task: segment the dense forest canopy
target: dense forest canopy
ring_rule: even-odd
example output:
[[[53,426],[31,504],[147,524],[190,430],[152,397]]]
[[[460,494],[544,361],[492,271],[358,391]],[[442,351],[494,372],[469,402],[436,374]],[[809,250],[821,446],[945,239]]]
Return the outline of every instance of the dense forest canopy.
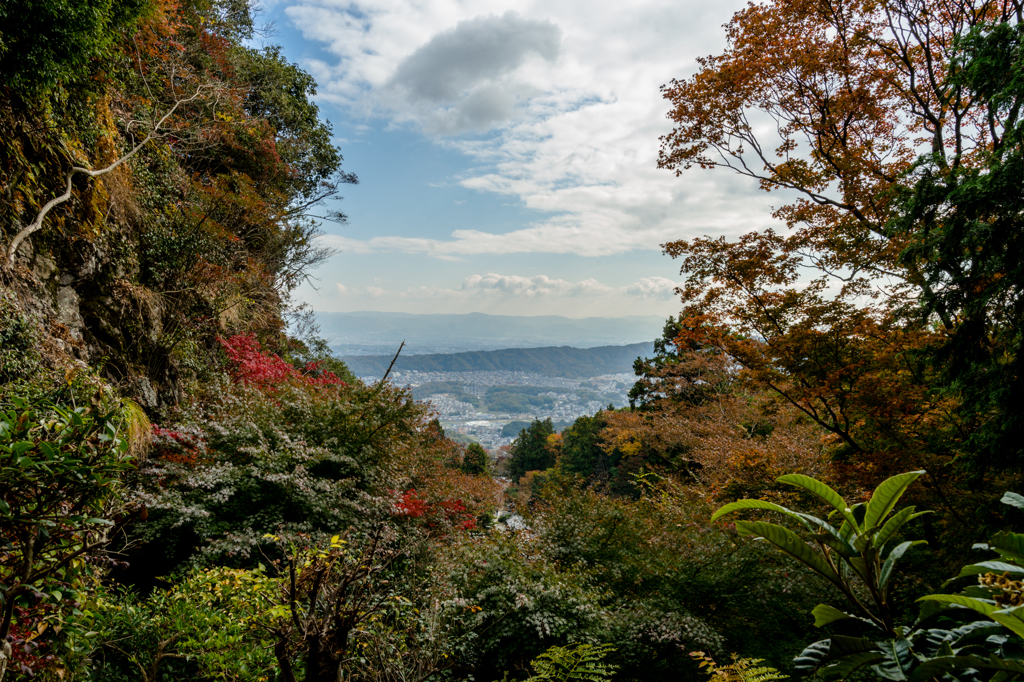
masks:
[[[316,82],[275,47],[254,48],[260,17],[242,0],[12,0],[0,6],[0,229],[6,252],[0,263],[0,680],[328,682],[561,681],[820,678],[1005,682],[1024,676],[1022,461],[1022,254],[1024,7],[1011,0],[771,0],[746,6],[726,27],[727,48],[664,89],[674,127],[662,140],[663,168],[738,172],[768,191],[787,189],[799,198],[776,210],[786,229],[669,242],[664,251],[683,262],[682,312],[668,320],[651,356],[636,359],[630,408],[601,410],[558,432],[550,419],[510,424],[511,447],[493,453],[449,439],[428,406],[385,379],[363,384],[331,352],[292,293],[328,253],[317,239],[324,202],[353,181],[314,102]],[[526,387],[489,390],[486,399],[521,406],[547,398]]]

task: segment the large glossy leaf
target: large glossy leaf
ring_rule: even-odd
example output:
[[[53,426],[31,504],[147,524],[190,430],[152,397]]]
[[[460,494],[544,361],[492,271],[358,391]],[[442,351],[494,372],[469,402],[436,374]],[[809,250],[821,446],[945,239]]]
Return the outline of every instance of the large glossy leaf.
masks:
[[[1005,558],[1009,558],[1024,563],[1024,534],[1002,531],[992,536],[989,543],[989,547],[997,552]]]
[[[831,639],[826,639],[815,642],[807,646],[793,661],[794,669],[802,671],[814,671],[819,667],[827,660],[831,646]]]
[[[879,650],[876,642],[870,639],[857,637],[837,636],[831,638],[830,658],[838,658],[856,653]]]
[[[857,550],[844,540],[838,537],[825,533],[820,533],[813,536],[815,540],[830,547],[842,556],[848,558],[857,556]]]
[[[1006,492],[1001,499],[1001,503],[1009,505],[1020,509],[1024,509],[1024,496],[1013,492]]]
[[[837,574],[826,562],[823,557],[793,532],[775,524],[753,521],[736,521],[736,528],[741,533],[761,537],[791,556],[797,559],[818,573],[838,586],[842,585]]]
[[[833,679],[844,680],[861,668],[865,666],[883,663],[887,660],[886,656],[877,650],[861,652],[845,656],[823,670],[821,675],[826,679]]]
[[[718,510],[712,515],[711,520],[713,522],[725,515],[733,512],[748,509],[760,509],[774,511],[784,514],[796,519],[806,527],[810,527],[805,519],[803,514],[799,514],[779,505],[766,501],[750,499],[744,499],[726,505]]]
[[[962,606],[973,610],[990,618],[997,609],[995,605],[978,599],[957,595],[942,595],[939,594],[922,597],[917,601],[931,601]]]
[[[911,521],[921,516],[931,513],[931,511],[924,511],[915,513],[915,506],[909,506],[901,510],[891,517],[874,537],[873,542],[874,547],[879,548],[883,546],[898,530]]]
[[[851,619],[856,617],[825,604],[819,604],[811,611],[815,619],[814,625],[819,628],[840,620]]]
[[[959,647],[965,644],[968,640],[987,637],[1003,632],[1001,624],[982,619],[967,624],[951,630],[937,629],[930,629],[925,632],[925,638],[929,648],[922,647],[922,651],[930,651],[935,655],[942,655],[937,651],[941,646],[954,647]],[[955,652],[948,654],[953,656]]]
[[[986,561],[964,566],[956,578],[987,573],[997,573],[1024,574],[1024,567],[1004,562],[996,561]]]
[[[800,487],[817,496],[836,509],[848,523],[852,524],[855,528],[859,528],[848,506],[841,496],[829,486],[811,477],[800,474],[788,474],[778,478],[777,481]]]
[[[822,671],[826,677],[845,677],[860,667],[878,662],[885,658],[874,641],[864,638],[836,636],[830,639],[818,641],[808,646],[794,660],[794,668],[801,671],[812,672],[820,669],[830,663],[838,662]]]
[[[926,472],[922,470],[896,475],[882,482],[875,490],[868,504],[864,520],[864,528],[869,529],[879,525],[892,510],[909,485]]]
[[[1024,673],[1024,665],[1020,662],[997,658],[993,656],[987,658],[972,655],[966,656],[937,657],[923,662],[917,667],[909,678],[909,682],[922,682],[943,677],[943,674],[971,668],[1005,671],[1019,674]]]
[[[906,638],[901,637],[878,644],[885,653],[885,660],[875,668],[878,674],[886,679],[897,681],[907,680],[915,661],[911,644]]]
[[[1020,637],[1024,637],[1024,620],[1021,619],[1024,614],[1024,607],[1017,607],[1012,609],[999,610],[992,613],[990,617]]]
[[[851,557],[847,562],[849,566],[853,568],[857,575],[865,582],[871,582],[869,579],[869,564],[863,557]]]
[[[878,584],[883,590],[887,585],[896,563],[911,547],[927,543],[922,540],[917,541],[906,541],[897,546],[891,551],[883,564],[879,575]]]

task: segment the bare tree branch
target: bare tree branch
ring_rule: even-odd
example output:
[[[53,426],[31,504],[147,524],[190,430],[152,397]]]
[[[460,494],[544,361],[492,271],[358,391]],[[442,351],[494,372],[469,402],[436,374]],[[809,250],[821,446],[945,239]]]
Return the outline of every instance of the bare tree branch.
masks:
[[[151,140],[163,137],[167,133],[160,132],[165,123],[181,105],[194,101],[201,96],[206,87],[201,84],[190,98],[176,100],[171,108],[162,116],[149,133],[128,152],[103,169],[93,170],[75,165],[66,173],[64,193],[52,199],[45,204],[31,223],[16,234],[7,249],[7,266],[13,268],[16,253],[21,244],[27,237],[41,229],[46,215],[55,207],[69,200],[72,194],[72,182],[75,175],[81,174],[93,179],[111,172],[133,157]]]

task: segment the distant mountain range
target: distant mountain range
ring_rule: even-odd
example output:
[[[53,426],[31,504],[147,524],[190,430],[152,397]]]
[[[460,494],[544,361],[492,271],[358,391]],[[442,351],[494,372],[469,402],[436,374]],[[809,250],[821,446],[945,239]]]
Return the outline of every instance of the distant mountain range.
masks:
[[[317,312],[316,317],[324,337],[338,356],[392,355],[403,340],[407,342],[402,355],[410,355],[469,351],[564,346],[579,348],[633,344],[653,340],[661,336],[665,319],[658,316],[636,316],[612,318],[588,318],[576,319],[558,316],[505,316],[476,313],[464,314],[417,314],[374,312],[337,313]]]
[[[515,371],[569,378],[586,378],[600,375],[632,372],[633,361],[638,357],[653,355],[653,341],[619,346],[610,346],[591,348],[558,347],[522,348],[442,354],[400,355],[392,371],[453,372],[490,371]],[[393,354],[377,356],[351,356],[342,358],[357,376],[382,376],[393,358]]]

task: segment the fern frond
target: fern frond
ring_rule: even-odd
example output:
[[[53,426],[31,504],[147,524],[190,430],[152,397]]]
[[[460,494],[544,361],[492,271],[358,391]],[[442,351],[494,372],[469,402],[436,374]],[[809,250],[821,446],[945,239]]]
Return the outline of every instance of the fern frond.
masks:
[[[604,663],[605,656],[616,650],[609,645],[578,644],[564,647],[554,646],[538,656],[531,664],[536,673],[527,682],[606,682],[612,678],[618,666]]]
[[[691,656],[698,660],[698,666],[706,671],[714,682],[766,682],[785,679],[789,675],[784,675],[774,668],[766,666],[759,666],[763,659],[738,658],[736,654],[732,654],[732,663],[720,666],[709,656],[702,652],[691,652]]]

